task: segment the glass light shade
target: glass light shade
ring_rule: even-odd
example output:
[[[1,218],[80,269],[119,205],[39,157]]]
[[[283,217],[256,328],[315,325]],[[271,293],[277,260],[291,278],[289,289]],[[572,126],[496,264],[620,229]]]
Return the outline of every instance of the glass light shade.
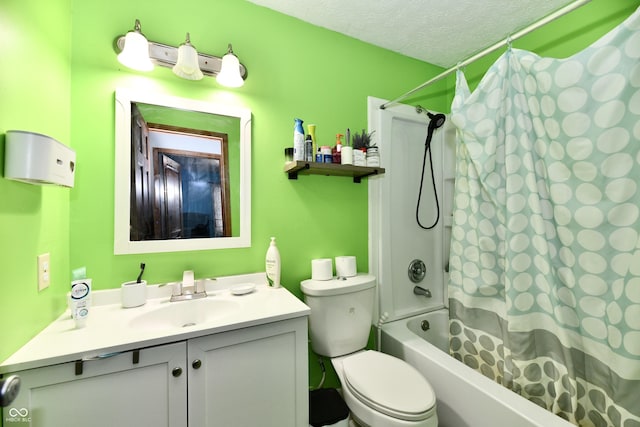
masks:
[[[222,59],[221,69],[219,73],[216,77],[217,82],[226,87],[239,87],[243,85],[244,81],[240,73],[240,64],[238,59],[232,52],[228,52]]]
[[[198,54],[195,48],[189,43],[187,42],[179,46],[178,51],[178,58],[177,62],[172,69],[175,74],[182,78],[192,80],[200,80],[203,78],[203,74],[199,67],[198,60]]]
[[[151,71],[154,67],[149,56],[149,47],[147,39],[138,31],[131,31],[126,34],[124,47],[121,53],[117,57],[120,63],[130,68],[140,71]]]

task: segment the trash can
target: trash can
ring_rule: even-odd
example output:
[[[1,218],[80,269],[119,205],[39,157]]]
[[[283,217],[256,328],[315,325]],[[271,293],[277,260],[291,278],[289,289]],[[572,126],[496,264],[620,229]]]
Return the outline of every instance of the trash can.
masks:
[[[331,426],[332,427],[348,427],[349,409],[341,396],[336,389],[330,388],[324,388],[315,390],[309,392],[309,420],[310,426],[315,427]]]

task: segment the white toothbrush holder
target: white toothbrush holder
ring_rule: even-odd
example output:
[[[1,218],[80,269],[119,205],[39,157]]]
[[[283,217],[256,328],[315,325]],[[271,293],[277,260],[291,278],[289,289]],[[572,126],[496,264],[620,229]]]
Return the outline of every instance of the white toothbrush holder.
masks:
[[[144,279],[140,282],[134,281],[126,282],[121,285],[121,294],[122,304],[123,308],[130,308],[142,306],[146,303],[147,293],[147,283]]]

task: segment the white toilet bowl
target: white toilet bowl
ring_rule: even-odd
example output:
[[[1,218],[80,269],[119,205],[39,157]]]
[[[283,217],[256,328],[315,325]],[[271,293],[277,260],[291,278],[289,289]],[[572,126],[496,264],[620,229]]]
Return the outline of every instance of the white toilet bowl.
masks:
[[[332,358],[332,363],[341,382],[343,396],[354,420],[364,427],[437,427],[436,400],[434,392],[430,385],[417,370],[402,360],[376,351],[367,350],[344,356]]]
[[[354,420],[363,427],[437,427],[436,400],[434,392],[427,380],[414,368],[403,360],[372,350],[364,351],[370,332],[375,295],[375,276],[360,274],[354,277],[340,278],[325,281],[305,280],[300,285],[307,304],[311,309],[309,326],[312,348],[316,354],[330,357],[342,385],[342,394]]]

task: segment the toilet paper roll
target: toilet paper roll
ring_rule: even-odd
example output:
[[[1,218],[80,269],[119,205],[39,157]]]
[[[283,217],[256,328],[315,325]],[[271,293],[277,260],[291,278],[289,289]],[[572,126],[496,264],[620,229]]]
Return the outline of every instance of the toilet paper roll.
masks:
[[[356,257],[354,256],[339,256],[335,258],[336,268],[336,275],[339,277],[351,277],[356,276],[357,272]]]
[[[312,260],[312,280],[331,280],[333,276],[333,268],[332,259],[328,258],[324,259],[316,259]]]
[[[139,283],[135,281],[122,283],[121,288],[121,294],[122,306],[125,308],[131,308],[141,306],[146,303],[147,293],[147,283],[144,279]]]
[[[349,146],[343,146],[341,150],[341,164],[353,165],[353,147]]]

